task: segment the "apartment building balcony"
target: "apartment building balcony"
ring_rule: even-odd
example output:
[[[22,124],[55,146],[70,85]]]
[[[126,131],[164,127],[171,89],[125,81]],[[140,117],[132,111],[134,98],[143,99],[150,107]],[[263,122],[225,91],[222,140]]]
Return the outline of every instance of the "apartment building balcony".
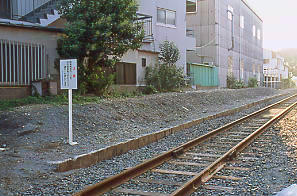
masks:
[[[186,47],[187,51],[195,51],[196,49],[196,42],[195,33],[193,29],[187,28],[186,31]]]
[[[152,16],[147,15],[138,13],[137,16],[138,16],[137,21],[138,22],[142,23],[144,33],[144,37],[143,42],[146,43],[150,43],[154,41],[153,33],[153,29]]]

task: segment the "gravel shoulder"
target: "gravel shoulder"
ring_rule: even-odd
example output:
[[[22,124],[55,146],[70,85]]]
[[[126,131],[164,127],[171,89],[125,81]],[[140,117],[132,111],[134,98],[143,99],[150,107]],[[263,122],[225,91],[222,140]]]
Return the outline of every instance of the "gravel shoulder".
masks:
[[[142,148],[146,151],[154,148],[153,152],[142,153],[139,157],[133,156],[134,150],[124,155],[124,161],[130,160],[120,166],[121,160],[108,160],[89,168],[63,173],[53,173],[47,162],[61,160],[102,148],[162,129],[238,107],[269,97],[287,92],[264,88],[255,89],[226,90],[216,90],[161,94],[135,98],[103,100],[100,104],[74,105],[73,115],[74,119],[74,139],[80,145],[72,146],[67,145],[67,127],[68,113],[67,106],[35,105],[20,107],[8,112],[0,112],[0,148],[8,148],[4,152],[0,152],[0,190],[7,195],[65,195],[70,194],[95,180],[97,181],[122,170],[125,166],[129,167],[139,162],[140,159],[165,150],[161,147],[153,148]],[[228,118],[216,119],[215,125],[209,124],[207,129],[199,129],[199,135],[225,122]],[[101,174],[78,177],[84,174],[92,173],[99,167]],[[182,137],[177,137],[175,145],[166,145],[168,149],[183,141]],[[194,137],[194,133],[190,132],[186,138]]]

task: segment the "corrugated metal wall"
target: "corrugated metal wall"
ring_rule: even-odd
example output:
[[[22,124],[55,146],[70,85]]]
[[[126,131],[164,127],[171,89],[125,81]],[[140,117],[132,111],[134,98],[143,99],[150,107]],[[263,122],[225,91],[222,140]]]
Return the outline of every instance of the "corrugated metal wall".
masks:
[[[190,67],[190,74],[192,77],[192,84],[204,87],[212,87],[219,86],[218,69],[218,67],[206,66],[208,65],[200,64],[191,64]]]

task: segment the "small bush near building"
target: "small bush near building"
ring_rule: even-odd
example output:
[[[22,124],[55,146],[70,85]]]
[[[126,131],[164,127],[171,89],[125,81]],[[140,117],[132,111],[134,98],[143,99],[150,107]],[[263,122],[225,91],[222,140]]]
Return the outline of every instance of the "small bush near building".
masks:
[[[177,65],[176,64],[176,63],[180,58],[180,54],[179,50],[176,45],[173,42],[165,41],[160,45],[160,52],[159,59],[161,64],[165,64],[169,66]]]
[[[281,83],[282,81],[282,88],[284,89],[296,87],[296,83],[290,78],[286,79],[282,79]]]
[[[182,69],[177,67],[176,64],[180,57],[180,53],[178,49],[174,43],[166,41],[160,45],[160,49],[159,62],[153,67],[147,67],[146,70],[145,76],[146,86],[147,86],[145,91],[150,92],[155,92],[156,90],[161,92],[164,91],[171,91],[175,89],[179,88],[185,85],[183,73]]]
[[[158,92],[156,88],[155,87],[151,85],[148,85],[143,89],[143,93],[146,94],[154,94]]]
[[[175,66],[176,65],[170,66],[166,66],[168,65],[160,64],[162,65],[157,65],[154,67],[147,67],[146,70],[145,79],[147,87],[147,91],[155,92],[156,90],[161,92],[166,91],[171,91],[180,87],[184,86],[184,82],[183,71]]]
[[[88,85],[87,89],[89,92],[93,92],[97,95],[104,95],[104,93],[106,93],[109,88],[113,83],[115,76],[115,75],[103,70],[101,67],[96,67],[93,72],[88,75],[86,80],[89,85]]]
[[[244,88],[246,87],[244,81],[238,80],[232,75],[228,75],[227,78],[227,88],[232,89],[237,89]]]
[[[254,88],[258,86],[258,82],[256,78],[249,78],[248,85],[249,88]]]

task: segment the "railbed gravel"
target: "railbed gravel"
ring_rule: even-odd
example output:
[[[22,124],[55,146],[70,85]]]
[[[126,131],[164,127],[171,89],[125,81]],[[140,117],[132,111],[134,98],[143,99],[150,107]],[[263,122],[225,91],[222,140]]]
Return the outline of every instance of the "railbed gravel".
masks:
[[[6,195],[70,195],[82,189],[86,186],[93,184],[113,175],[118,174],[126,168],[132,167],[142,162],[143,160],[151,158],[158,154],[173,148],[183,143],[208,132],[225,124],[270,104],[274,103],[282,98],[278,98],[266,103],[258,105],[247,110],[233,115],[206,121],[196,126],[169,136],[157,142],[137,150],[130,151],[127,153],[109,160],[106,160],[88,168],[80,169],[63,173],[55,173],[49,169],[47,172],[40,172],[40,176],[36,176],[36,180],[32,180],[28,174],[27,179],[31,183],[23,187],[19,187],[14,190],[10,190]],[[160,126],[159,122],[161,121],[162,117],[158,116],[156,118],[161,118],[155,122],[145,126],[149,127],[153,129],[157,127],[164,127],[168,126],[168,123]],[[52,118],[54,118],[54,113],[53,108],[50,107],[47,111]],[[54,112],[61,110],[62,113],[66,113],[64,109],[58,107]],[[228,97],[222,97],[221,101],[227,103]],[[0,188],[5,186],[6,181],[1,181]],[[206,97],[211,102],[215,102],[212,97]],[[206,111],[204,115],[209,115],[211,111]],[[129,126],[122,130],[127,130],[132,127]],[[20,174],[23,178],[21,179],[26,179],[24,174]],[[135,119],[131,118],[131,120],[136,121],[141,119]],[[58,128],[59,124],[52,124]],[[154,189],[153,183],[150,188]],[[165,100],[162,104],[167,104]],[[33,120],[30,116],[27,118]],[[212,106],[215,107],[223,107],[221,106]],[[140,127],[139,123],[137,126],[134,127]],[[87,111],[91,110],[91,107],[90,107]],[[217,108],[215,109],[219,110],[222,108]],[[133,135],[133,131],[129,134]],[[88,147],[92,148],[92,144]],[[59,148],[55,150],[59,152]],[[114,105],[115,109],[118,106]],[[23,163],[26,164],[30,165],[30,163]],[[54,120],[49,122],[55,122]],[[44,126],[50,126],[48,124]],[[101,124],[99,125],[105,127]],[[45,153],[46,155],[50,153]]]

